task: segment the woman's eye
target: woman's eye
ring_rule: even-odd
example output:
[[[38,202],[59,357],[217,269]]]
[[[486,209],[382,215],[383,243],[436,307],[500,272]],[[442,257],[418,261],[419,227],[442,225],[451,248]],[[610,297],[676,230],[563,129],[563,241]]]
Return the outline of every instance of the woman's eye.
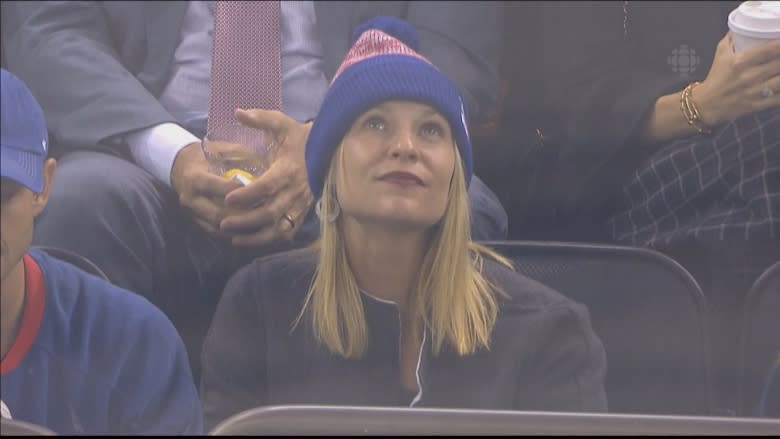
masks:
[[[385,123],[381,118],[377,117],[369,117],[365,122],[365,126],[371,129],[382,130],[385,128]]]
[[[423,125],[421,131],[425,136],[432,137],[440,137],[444,135],[444,130],[439,123],[427,123]]]

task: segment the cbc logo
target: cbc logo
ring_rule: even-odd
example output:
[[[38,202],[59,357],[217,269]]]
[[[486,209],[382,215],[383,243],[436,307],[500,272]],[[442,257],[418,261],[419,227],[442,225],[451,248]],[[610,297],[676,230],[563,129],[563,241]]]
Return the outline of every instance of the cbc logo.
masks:
[[[673,72],[678,73],[683,76],[687,76],[695,71],[701,61],[700,57],[693,48],[690,48],[686,45],[682,45],[672,50],[672,54],[667,58],[667,62],[671,67]]]

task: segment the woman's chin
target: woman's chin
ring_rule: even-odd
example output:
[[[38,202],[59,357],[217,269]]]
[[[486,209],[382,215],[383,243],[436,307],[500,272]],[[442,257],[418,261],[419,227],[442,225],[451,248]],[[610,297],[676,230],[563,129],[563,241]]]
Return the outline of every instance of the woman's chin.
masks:
[[[426,230],[438,223],[440,217],[434,217],[423,215],[418,211],[404,211],[399,209],[388,213],[384,215],[375,216],[373,219],[376,223],[385,225],[389,228],[398,229],[406,229],[411,231],[416,230]]]

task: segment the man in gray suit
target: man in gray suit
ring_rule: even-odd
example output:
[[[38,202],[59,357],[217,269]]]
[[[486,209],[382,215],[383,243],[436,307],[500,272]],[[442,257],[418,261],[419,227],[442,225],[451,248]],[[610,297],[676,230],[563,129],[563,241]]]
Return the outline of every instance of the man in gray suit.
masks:
[[[116,284],[145,296],[174,317],[184,311],[184,324],[193,320],[184,303],[196,303],[210,315],[226,278],[239,266],[264,253],[305,245],[319,234],[306,179],[302,150],[310,127],[332,76],[349,48],[354,27],[375,15],[399,16],[415,25],[420,35],[420,51],[460,86],[472,121],[491,105],[496,95],[502,24],[500,2],[281,2],[283,112],[263,112],[258,123],[274,127],[283,142],[279,156],[270,169],[252,184],[238,189],[231,182],[209,173],[200,146],[206,121],[213,23],[213,2],[46,2],[4,2],[2,16],[3,50],[7,67],[27,83],[46,112],[54,148],[63,153],[47,211],[38,220],[34,244],[64,247],[94,260]],[[475,178],[470,187],[474,240],[503,239],[507,234],[507,216],[495,195]]]

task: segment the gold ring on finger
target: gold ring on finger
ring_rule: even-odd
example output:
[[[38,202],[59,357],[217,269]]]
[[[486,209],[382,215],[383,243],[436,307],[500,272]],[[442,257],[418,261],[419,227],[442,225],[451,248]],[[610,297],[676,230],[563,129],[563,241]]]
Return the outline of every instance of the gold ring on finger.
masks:
[[[289,213],[285,213],[283,216],[283,220],[284,218],[290,225],[291,229],[294,229],[295,227],[295,222],[294,220]]]

